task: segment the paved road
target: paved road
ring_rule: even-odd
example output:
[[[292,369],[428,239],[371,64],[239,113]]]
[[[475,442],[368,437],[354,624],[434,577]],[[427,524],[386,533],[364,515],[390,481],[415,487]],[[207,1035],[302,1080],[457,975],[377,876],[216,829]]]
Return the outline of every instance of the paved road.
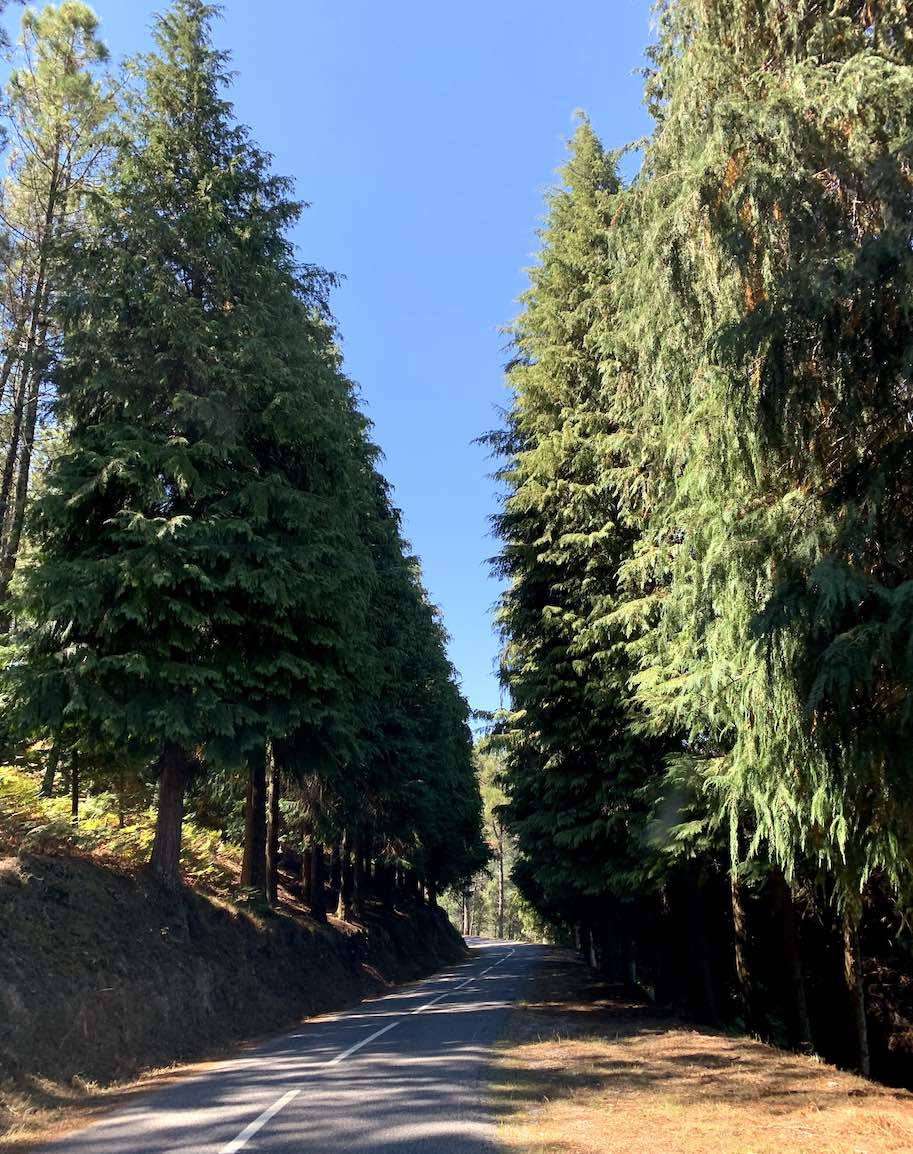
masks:
[[[295,1031],[194,1076],[144,1095],[105,1119],[46,1148],[45,1154],[262,1154],[488,1154],[496,1150],[494,1121],[483,1106],[486,1064],[511,1002],[521,998],[545,951],[540,947],[499,942],[474,942],[470,961],[344,1012],[305,1023]]]

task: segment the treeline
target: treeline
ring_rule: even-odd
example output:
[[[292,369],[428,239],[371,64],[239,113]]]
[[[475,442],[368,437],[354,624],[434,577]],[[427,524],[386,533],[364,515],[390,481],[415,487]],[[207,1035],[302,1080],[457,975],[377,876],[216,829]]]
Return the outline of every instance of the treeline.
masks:
[[[650,985],[657,997],[711,1020],[739,1020],[756,1033],[869,1067],[872,1026],[884,1058],[888,1012],[876,1020],[865,993],[899,997],[899,973],[911,967],[909,921],[913,848],[913,380],[913,6],[903,0],[663,0],[644,91],[654,126],[632,181],[618,177],[624,152],[606,152],[584,119],[541,232],[541,250],[513,332],[512,401],[503,430],[492,435],[505,487],[497,564],[508,583],[498,614],[504,639],[502,669],[511,704],[498,723],[521,888],[545,915],[574,931],[595,962]]]
[[[7,756],[48,749],[44,791],[57,789],[66,765],[77,810],[80,787],[113,796],[119,809],[157,805],[151,871],[168,888],[178,884],[182,816],[189,803],[198,819],[244,841],[242,884],[253,899],[275,900],[280,853],[300,862],[313,911],[322,917],[330,873],[347,917],[372,887],[390,901],[395,889],[429,897],[475,872],[486,857],[467,708],[446,655],[444,629],[420,582],[351,381],[343,372],[328,304],[331,275],[299,260],[288,234],[302,208],[226,100],[229,57],[211,44],[214,7],[199,0],[177,0],[154,24],[154,50],[112,77],[93,11],[67,0],[25,15],[3,104],[10,124],[2,202],[2,351],[0,382],[5,459],[0,490],[0,608],[6,645],[4,681]]]
[[[512,875],[517,855],[516,839],[508,827],[506,815],[506,796],[501,785],[503,767],[500,758],[486,749],[484,739],[477,748],[476,760],[482,800],[483,832],[490,858],[482,869],[447,894],[442,904],[453,924],[459,927],[463,935],[512,940],[538,941],[551,936],[551,928],[518,889]]]

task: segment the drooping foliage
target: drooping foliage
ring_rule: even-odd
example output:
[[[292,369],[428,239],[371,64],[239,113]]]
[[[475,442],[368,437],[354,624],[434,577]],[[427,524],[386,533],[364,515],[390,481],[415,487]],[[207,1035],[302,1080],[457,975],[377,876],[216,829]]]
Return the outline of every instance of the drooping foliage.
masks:
[[[521,361],[508,372],[514,400],[499,444],[508,493],[497,526],[504,542],[498,565],[509,581],[501,612],[511,710],[499,724],[513,743],[508,789],[522,856],[518,874],[553,915],[581,924],[569,890],[557,905],[549,892],[568,866],[581,808],[597,823],[626,812],[641,813],[643,836],[626,841],[633,863],[594,843],[586,865],[606,875],[594,889],[605,912],[631,880],[628,922],[658,986],[662,956],[632,911],[683,909],[706,958],[692,969],[706,1012],[718,1014],[739,989],[738,1011],[752,1025],[773,981],[751,976],[751,908],[777,917],[786,968],[799,977],[787,1015],[806,1017],[789,887],[808,907],[840,911],[859,1062],[868,1066],[859,930],[891,897],[896,925],[908,902],[912,832],[906,744],[909,736],[909,460],[911,341],[911,12],[909,3],[670,0],[657,6],[658,40],[650,55],[645,98],[655,123],[638,174],[626,189],[609,184],[600,216],[580,192],[579,159],[595,150],[582,128],[556,194],[521,320]],[[582,739],[600,720],[599,693],[617,710],[617,733]],[[594,257],[585,273],[567,238],[583,234]],[[725,896],[730,907],[723,933],[705,911]],[[590,782],[565,776],[575,757],[591,768]],[[596,639],[602,659],[587,669],[581,662]],[[580,493],[592,493],[595,516],[581,516]],[[542,303],[576,323],[554,327]],[[568,394],[585,364],[591,385]]]

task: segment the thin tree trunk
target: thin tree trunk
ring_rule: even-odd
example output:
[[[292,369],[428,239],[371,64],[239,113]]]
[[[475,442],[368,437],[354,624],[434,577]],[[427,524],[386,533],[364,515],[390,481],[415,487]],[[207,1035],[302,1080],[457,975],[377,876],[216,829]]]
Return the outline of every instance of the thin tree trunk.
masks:
[[[743,898],[743,891],[736,864],[730,865],[730,887],[733,936],[734,966],[739,999],[746,1030],[750,1035],[758,1032],[754,1012],[750,967],[748,959],[748,939],[747,918]]]
[[[330,884],[334,897],[334,901],[338,902],[341,886],[341,848],[339,842],[337,841],[332,844],[331,852]]]
[[[153,876],[167,889],[172,890],[178,887],[180,880],[180,855],[185,786],[189,763],[185,752],[177,743],[167,742],[161,756],[156,823],[150,866]]]
[[[351,842],[350,834],[345,833],[341,854],[341,882],[337,916],[347,922],[352,920],[354,909],[354,872],[352,863]]]
[[[59,743],[55,740],[49,752],[40,792],[41,797],[52,797],[56,774],[59,763],[60,753]]]
[[[302,868],[301,875],[303,899],[309,906],[311,901],[313,857],[312,853],[313,833],[313,827],[306,825],[302,849]]]
[[[32,289],[30,285],[22,302],[22,311],[11,334],[7,349],[7,354],[0,369],[0,406],[4,400],[8,383],[13,370],[21,361],[21,346],[25,334],[27,321],[31,311]]]
[[[0,523],[6,528],[10,515],[10,499],[16,460],[18,456],[25,402],[33,373],[39,332],[46,333],[47,327],[43,319],[47,303],[47,268],[49,256],[49,239],[52,231],[57,204],[59,172],[59,149],[55,155],[43,230],[39,240],[40,252],[25,351],[20,363],[18,387],[15,394],[12,429],[0,485]]]
[[[497,938],[504,939],[505,888],[504,857],[504,839],[503,826],[499,822],[498,833],[497,889]]]
[[[74,825],[78,824],[79,816],[79,761],[78,748],[73,748],[71,755],[70,790],[71,796],[71,820]]]
[[[429,878],[427,884],[428,905],[432,908],[437,908],[437,886],[434,878]]]
[[[363,831],[359,830],[356,834],[354,848],[353,905],[360,917],[364,913],[367,886],[367,879],[365,871],[365,848]]]
[[[28,497],[31,462],[36,434],[38,406],[43,367],[34,363],[34,356],[27,386],[26,406],[14,501],[5,538],[3,542],[2,561],[0,565],[0,604],[5,606],[9,587],[17,562]],[[46,340],[47,328],[45,323],[40,339],[42,347]],[[4,625],[8,628],[8,614],[4,608],[2,619]]]
[[[781,930],[781,940],[789,990],[789,1011],[791,1042],[799,1052],[813,1053],[813,1043],[810,1016],[808,1010],[799,936],[793,899],[790,887],[778,869],[772,869],[771,876],[774,908]]]
[[[870,1077],[870,1060],[861,954],[859,938],[858,912],[847,909],[843,915],[844,969],[846,981],[851,1001],[853,1024],[857,1048],[858,1068],[863,1077]]]
[[[278,904],[278,876],[279,854],[280,808],[281,783],[277,761],[271,749],[267,753],[268,767],[268,824],[266,850],[266,890],[268,903],[274,907]]]
[[[310,908],[315,919],[322,922],[326,920],[325,871],[325,858],[323,844],[317,839],[313,845],[311,851],[312,866],[311,871]]]
[[[266,752],[264,745],[250,755],[248,762],[249,770],[245,814],[245,841],[240,884],[265,899],[266,895],[266,843],[267,839],[266,820],[267,811],[266,784]]]

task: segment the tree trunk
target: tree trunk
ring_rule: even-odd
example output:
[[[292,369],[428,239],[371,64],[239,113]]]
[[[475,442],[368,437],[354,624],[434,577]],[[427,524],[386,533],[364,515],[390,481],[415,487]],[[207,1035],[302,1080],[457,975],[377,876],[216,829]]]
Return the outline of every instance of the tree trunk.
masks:
[[[74,747],[71,754],[71,768],[70,781],[71,803],[71,820],[74,825],[78,824],[79,816],[79,760],[78,749]]]
[[[470,908],[468,892],[464,890],[462,894],[461,921],[461,932],[464,937],[469,936],[470,932]]]
[[[504,939],[505,888],[504,857],[504,846],[503,827],[499,823],[498,840],[497,871],[497,922],[496,931],[498,939]]]
[[[743,898],[743,889],[739,878],[737,865],[733,862],[730,866],[730,886],[733,935],[734,967],[739,1000],[746,1032],[753,1035],[758,1033],[758,1024],[755,1019],[750,967],[748,956],[748,940],[747,918]]]
[[[266,752],[264,745],[251,754],[248,760],[249,770],[245,814],[245,841],[240,884],[265,900],[266,894],[266,844],[267,838],[266,821],[267,809],[266,786]]]
[[[325,871],[325,858],[323,844],[318,840],[313,843],[310,856],[312,860],[310,899],[309,903],[312,914],[315,919],[322,922],[326,920]]]
[[[337,841],[332,844],[331,851],[330,885],[334,896],[334,901],[338,903],[341,887],[341,848],[339,842]]]
[[[788,1018],[792,1045],[801,1052],[813,1053],[813,1041],[807,1000],[798,929],[791,889],[779,869],[772,869],[771,876],[774,909],[780,927],[782,947],[789,992]]]
[[[432,908],[437,908],[437,885],[434,878],[429,878],[427,884],[428,905]]]
[[[313,843],[313,828],[308,825],[305,829],[302,851],[302,866],[301,875],[303,900],[309,907],[311,902],[312,888],[313,855],[312,851]]]
[[[268,767],[268,824],[266,850],[266,890],[268,903],[274,907],[278,904],[278,872],[279,860],[280,802],[281,784],[277,760],[270,749],[267,755]]]
[[[365,841],[363,831],[359,830],[356,835],[354,849],[354,868],[353,905],[359,916],[363,916],[367,889],[367,878],[365,868]]]
[[[167,742],[159,762],[160,769],[156,823],[150,866],[153,875],[167,890],[177,889],[180,881],[180,853],[185,787],[188,769],[188,758],[183,749],[175,743]]]
[[[55,741],[52,746],[49,752],[40,792],[40,796],[46,798],[52,796],[53,792],[56,774],[59,763],[60,753],[59,743]]]
[[[352,863],[351,842],[350,834],[345,833],[341,854],[341,882],[337,916],[347,922],[352,920],[354,909],[354,872]]]
[[[19,363],[19,378],[14,397],[13,417],[9,444],[0,483],[0,523],[5,531],[11,522],[10,499],[26,403],[35,366],[40,333],[46,335],[47,324],[43,317],[47,303],[47,272],[50,242],[57,206],[59,187],[59,149],[55,153],[54,163],[45,212],[44,228],[38,239],[40,253],[34,292],[31,299],[31,312],[28,322],[28,333],[24,354]]]
[[[844,967],[846,981],[851,1001],[854,1030],[857,1048],[858,1068],[863,1077],[870,1077],[870,1062],[861,953],[859,939],[859,916],[857,911],[846,909],[843,915]]]

